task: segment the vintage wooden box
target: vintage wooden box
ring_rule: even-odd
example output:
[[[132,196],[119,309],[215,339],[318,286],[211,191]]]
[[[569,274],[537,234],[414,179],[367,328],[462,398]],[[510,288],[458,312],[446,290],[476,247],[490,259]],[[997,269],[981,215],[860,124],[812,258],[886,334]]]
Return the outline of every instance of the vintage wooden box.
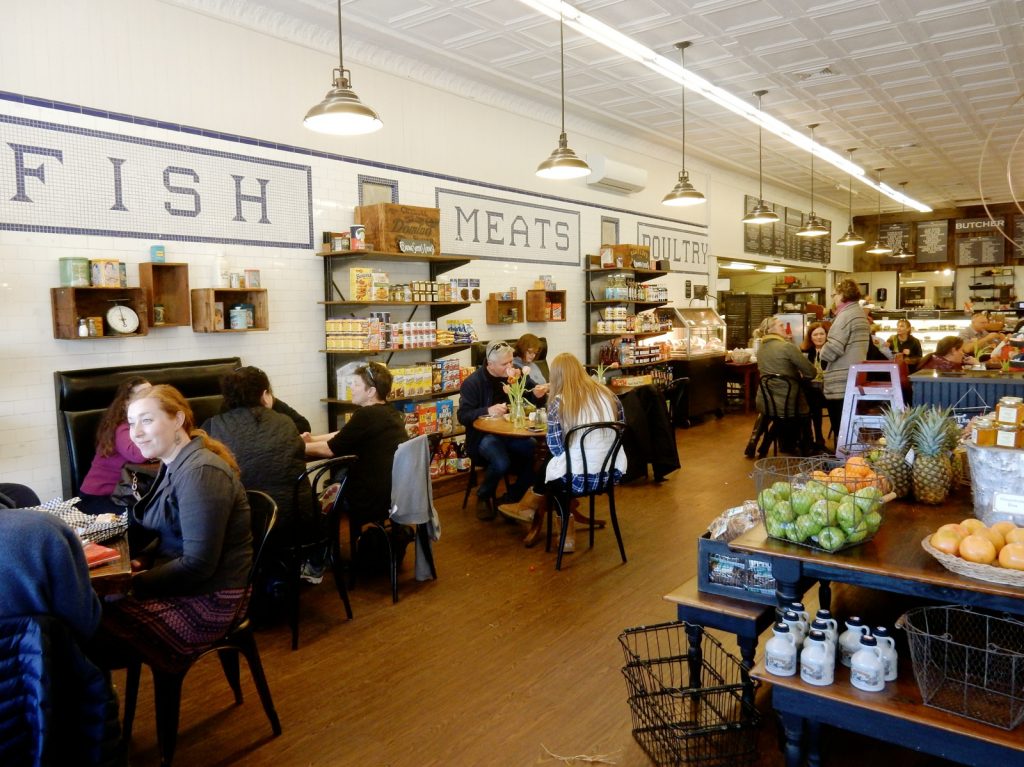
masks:
[[[726,542],[712,539],[706,531],[698,540],[698,590],[706,592],[769,605],[776,605],[776,583],[772,575],[771,561],[738,551],[731,550]]]
[[[387,203],[380,203],[372,205],[355,207],[355,221],[365,227],[365,242],[372,246],[375,251],[400,253],[399,240],[410,240],[428,241],[433,244],[435,255],[441,255],[440,238],[440,210],[436,208],[419,207]]]
[[[602,245],[601,248],[604,260],[607,264],[607,250],[610,250],[616,267],[646,269],[651,268],[651,259],[650,246],[635,244],[615,244],[613,245]]]

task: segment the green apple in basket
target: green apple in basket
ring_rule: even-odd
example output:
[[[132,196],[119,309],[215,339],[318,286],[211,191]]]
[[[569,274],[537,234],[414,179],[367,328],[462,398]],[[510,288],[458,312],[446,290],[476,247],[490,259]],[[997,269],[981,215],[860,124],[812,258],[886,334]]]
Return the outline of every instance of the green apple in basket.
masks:
[[[855,501],[858,507],[866,514],[877,509],[882,503],[883,494],[879,488],[874,486],[868,486],[857,489],[853,495]]]
[[[795,524],[802,541],[805,541],[810,538],[819,534],[823,526],[812,513],[807,513],[796,518]]]
[[[877,531],[880,526],[882,519],[882,517],[878,510],[873,510],[864,515],[864,521],[870,533],[873,534]]]
[[[824,484],[816,480],[812,480],[807,482],[803,489],[803,491],[811,495],[814,500],[825,499],[827,489]]]
[[[846,530],[847,534],[847,543],[852,544],[859,543],[867,539],[872,532],[863,518],[859,523],[850,530]]]
[[[829,505],[826,500],[820,499],[813,504],[811,510],[807,513],[820,528],[830,525]]]
[[[845,484],[837,482],[832,482],[827,485],[825,498],[830,501],[835,501],[837,502],[849,495],[849,491]]]
[[[757,500],[760,507],[766,516],[774,514],[776,505],[779,499],[775,493],[771,488],[765,488],[759,492]]]
[[[848,497],[840,501],[837,511],[836,519],[840,528],[849,536],[854,529],[863,522],[863,513],[852,498]]]
[[[818,544],[824,549],[828,551],[835,551],[840,548],[847,542],[847,538],[845,534],[840,528],[830,526],[822,529],[818,535]]]
[[[795,520],[797,516],[790,502],[785,500],[780,500],[776,503],[774,514],[779,521],[786,522],[791,522]]]
[[[779,500],[789,500],[792,492],[792,487],[789,482],[780,480],[773,483],[771,489]]]
[[[791,495],[790,502],[794,512],[798,516],[802,516],[809,513],[816,499],[814,495],[805,489],[801,490],[794,490]]]

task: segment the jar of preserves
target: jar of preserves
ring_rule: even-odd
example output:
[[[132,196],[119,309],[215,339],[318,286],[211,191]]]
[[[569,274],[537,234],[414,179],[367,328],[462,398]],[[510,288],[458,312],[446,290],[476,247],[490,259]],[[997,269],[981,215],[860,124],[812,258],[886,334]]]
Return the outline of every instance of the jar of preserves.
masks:
[[[999,424],[995,436],[995,445],[1000,447],[1011,448],[1017,448],[1021,447],[1021,432],[1016,426],[1009,424]]]
[[[1016,427],[1024,423],[1024,401],[1021,397],[1009,396],[1005,396],[1000,399],[996,409],[997,415],[997,419],[1000,424],[1010,424]]]
[[[996,445],[996,425],[991,419],[980,417],[974,421],[971,433],[971,442],[975,445],[981,447],[988,447]]]

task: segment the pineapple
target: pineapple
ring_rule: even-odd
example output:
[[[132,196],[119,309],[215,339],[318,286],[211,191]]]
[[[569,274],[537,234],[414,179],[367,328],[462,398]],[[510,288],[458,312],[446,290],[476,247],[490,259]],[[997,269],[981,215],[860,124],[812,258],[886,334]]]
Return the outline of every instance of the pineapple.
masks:
[[[905,457],[910,447],[914,421],[919,411],[913,408],[901,411],[890,408],[884,411],[881,429],[885,444],[884,448],[871,462],[876,470],[885,476],[892,482],[893,490],[898,498],[908,495],[911,489],[911,468],[906,462]]]
[[[945,499],[949,491],[952,473],[948,443],[950,430],[948,424],[950,420],[950,411],[928,408],[917,418],[913,436],[913,441],[916,454],[912,469],[912,482],[915,496],[920,502],[930,504],[941,504]]]
[[[962,450],[958,452],[962,430],[954,417],[948,417],[946,422],[947,426],[945,441],[945,446],[950,456],[951,472],[951,491],[963,482],[964,474],[964,463],[966,459],[966,453]]]

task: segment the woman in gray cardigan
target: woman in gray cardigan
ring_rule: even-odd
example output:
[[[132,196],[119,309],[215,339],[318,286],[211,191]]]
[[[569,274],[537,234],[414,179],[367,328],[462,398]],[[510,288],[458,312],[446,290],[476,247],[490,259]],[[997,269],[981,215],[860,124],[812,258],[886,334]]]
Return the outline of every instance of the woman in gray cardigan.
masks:
[[[861,296],[858,284],[853,279],[845,279],[836,286],[833,296],[835,303],[835,319],[829,331],[827,339],[819,354],[820,359],[828,365],[825,371],[823,391],[832,431],[838,435],[849,367],[866,359],[870,335],[870,325],[859,303]]]

